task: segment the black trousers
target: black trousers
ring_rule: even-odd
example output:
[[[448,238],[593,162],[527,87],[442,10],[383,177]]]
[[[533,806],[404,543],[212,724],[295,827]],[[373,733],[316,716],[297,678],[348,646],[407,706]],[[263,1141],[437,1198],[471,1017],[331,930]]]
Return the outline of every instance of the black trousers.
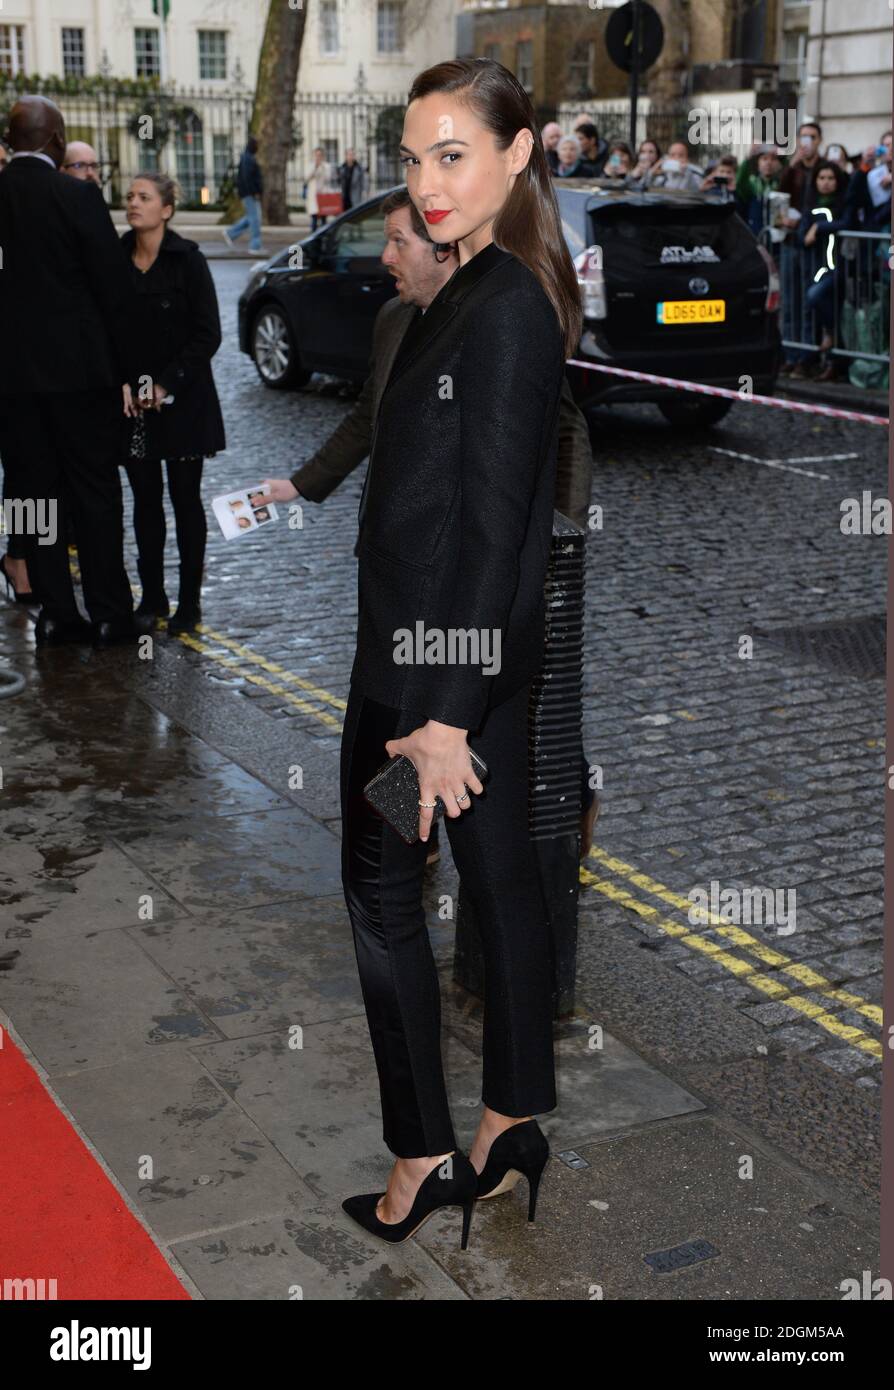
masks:
[[[52,510],[56,533],[52,544],[38,543],[41,538],[33,534],[10,537],[9,555],[27,560],[30,585],[46,616],[70,619],[78,614],[68,561],[64,508],[70,512],[76,533],[85,604],[92,622],[129,618],[132,612],[132,597],[123,559],[123,506],[118,464],[122,443],[122,397],[119,389],[92,392],[27,394],[0,398],[0,451],[4,472],[4,499],[44,504]]]
[[[381,1094],[384,1142],[398,1158],[440,1154],[456,1148],[441,1058],[439,984],[422,903],[427,843],[408,844],[364,801],[362,787],[388,758],[384,743],[419,728],[419,716],[372,702],[351,685],[344,725],[341,762],[342,876]],[[556,1106],[551,1003],[552,964],[546,913],[527,824],[528,768],[528,686],[489,712],[481,729],[467,738],[489,769],[484,791],[458,819],[443,818],[464,893],[474,904],[481,925],[485,970],[482,1100],[487,1107],[511,1117],[545,1113]]]
[[[168,488],[174,512],[180,564],[179,581],[179,603],[199,602],[207,535],[207,523],[200,491],[203,463],[202,456],[166,460]],[[166,537],[161,460],[133,460],[124,463],[134,497],[134,527],[138,550],[138,567],[144,598],[151,600],[164,593],[164,556]]]

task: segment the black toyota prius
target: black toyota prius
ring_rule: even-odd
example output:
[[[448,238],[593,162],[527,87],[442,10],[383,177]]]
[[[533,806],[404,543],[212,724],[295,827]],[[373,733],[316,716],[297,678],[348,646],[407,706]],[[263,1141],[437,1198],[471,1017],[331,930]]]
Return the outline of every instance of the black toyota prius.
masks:
[[[584,327],[577,358],[590,363],[742,390],[771,394],[780,360],[779,283],[773,261],[737,213],[734,204],[711,195],[615,190],[593,180],[560,180],[555,183],[564,236],[576,264],[584,311]],[[382,205],[387,189],[255,268],[237,306],[240,348],[253,360],[263,383],[272,389],[298,388],[317,372],[360,382],[367,376],[374,320],[383,303],[396,293],[393,278],[380,261],[385,239]],[[632,400],[654,402],[672,424],[709,424],[723,417],[732,402],[578,367],[568,367],[569,382],[581,407]]]

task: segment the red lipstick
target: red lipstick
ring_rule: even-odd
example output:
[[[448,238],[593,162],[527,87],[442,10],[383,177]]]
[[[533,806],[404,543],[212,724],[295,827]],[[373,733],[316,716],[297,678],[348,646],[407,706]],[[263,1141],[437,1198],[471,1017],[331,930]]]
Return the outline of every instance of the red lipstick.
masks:
[[[425,220],[430,224],[434,224],[440,222],[449,214],[450,210],[433,210],[424,212]]]

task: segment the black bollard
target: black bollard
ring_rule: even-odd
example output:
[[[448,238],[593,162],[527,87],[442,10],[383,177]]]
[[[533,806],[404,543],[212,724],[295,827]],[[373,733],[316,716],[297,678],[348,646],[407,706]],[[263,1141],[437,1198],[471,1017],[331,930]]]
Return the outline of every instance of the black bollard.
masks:
[[[585,533],[560,512],[554,512],[552,546],[546,581],[547,626],[542,666],[532,685],[529,712],[529,830],[537,860],[552,945],[554,1018],[560,1018],[574,1011],[581,805],[582,677]],[[484,965],[474,904],[464,901],[461,883],[458,896],[453,979],[474,995],[484,998]]]

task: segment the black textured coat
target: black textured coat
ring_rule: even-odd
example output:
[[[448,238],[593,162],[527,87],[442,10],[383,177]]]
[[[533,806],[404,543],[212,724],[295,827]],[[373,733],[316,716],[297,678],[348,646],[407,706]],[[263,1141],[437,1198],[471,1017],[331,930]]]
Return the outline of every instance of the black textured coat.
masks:
[[[0,273],[0,396],[24,393],[71,393],[118,388],[130,378],[127,365],[128,327],[134,297],[126,270],[119,262],[117,235],[98,187],[67,176],[37,157],[13,158],[0,178],[0,249],[3,269]]]
[[[502,703],[533,677],[541,664],[545,631],[544,583],[550,549],[555,495],[558,411],[564,368],[563,341],[557,315],[535,276],[524,264],[492,243],[454,273],[419,321],[408,332],[381,399],[361,509],[358,637],[351,679],[371,699],[418,714],[420,725],[429,717],[474,732],[490,706]],[[400,664],[395,661],[395,630],[415,630],[420,620],[426,629],[500,631],[500,673],[487,675],[481,664]]]
[[[163,385],[174,398],[173,404],[145,412],[147,459],[207,456],[226,448],[223,421],[210,361],[222,341],[216,291],[205,259],[196,243],[181,237],[167,226],[156,261],[146,273],[138,272],[132,261],[136,233],[130,229],[121,239],[121,249],[135,286],[135,308],[129,328],[130,354],[137,371],[131,382],[135,398],[142,378]]]

